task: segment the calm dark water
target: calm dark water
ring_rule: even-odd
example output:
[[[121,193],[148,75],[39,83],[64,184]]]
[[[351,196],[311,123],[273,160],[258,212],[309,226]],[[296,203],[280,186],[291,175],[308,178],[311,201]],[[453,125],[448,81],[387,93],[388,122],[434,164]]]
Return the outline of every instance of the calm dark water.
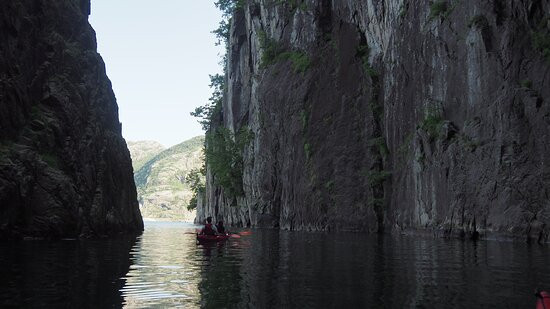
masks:
[[[194,235],[184,233],[194,231],[195,226],[181,223],[158,223],[148,222],[144,234],[135,238],[93,241],[66,240],[62,241],[25,241],[13,243],[0,243],[0,307],[29,307],[104,308],[113,307],[144,308],[148,307],[215,308],[340,308],[346,306],[367,308],[534,308],[534,288],[550,289],[550,248],[546,246],[487,241],[475,243],[440,239],[335,233],[306,233],[266,230],[253,230],[250,236],[230,240],[224,244],[208,246],[197,245]]]

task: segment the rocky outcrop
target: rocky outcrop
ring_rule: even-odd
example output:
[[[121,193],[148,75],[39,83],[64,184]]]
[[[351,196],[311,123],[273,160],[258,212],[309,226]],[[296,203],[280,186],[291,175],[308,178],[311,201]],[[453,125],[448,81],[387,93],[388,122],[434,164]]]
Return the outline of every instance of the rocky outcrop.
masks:
[[[191,172],[200,170],[204,162],[203,154],[204,142],[204,136],[198,136],[171,147],[157,154],[146,162],[138,169],[134,173],[141,213],[146,218],[156,219],[179,220],[188,222],[192,222],[195,217],[195,211],[188,210],[188,206],[193,194],[191,187],[186,180],[187,177]],[[135,142],[134,146],[140,145],[145,146],[152,144],[149,142]],[[134,151],[141,152],[136,147],[129,147],[134,158]]]
[[[479,1],[334,1],[328,0],[280,1],[254,0],[236,10],[232,19],[223,114],[213,126],[224,126],[235,132],[247,126],[255,135],[243,152],[243,195],[235,198],[225,197],[222,187],[216,185],[211,170],[208,175],[206,200],[198,211],[199,221],[208,215],[220,217],[233,224],[277,227],[288,229],[376,231],[426,231],[437,235],[467,237],[510,237],[543,241],[548,239],[550,217],[550,136],[550,86],[550,6],[547,0]]]
[[[121,132],[116,101],[102,60],[96,51],[95,34],[87,19],[90,12],[90,0],[33,1],[15,0],[0,2],[1,46],[0,61],[0,237],[65,237],[101,235],[142,230],[143,225],[138,206],[129,153]]]

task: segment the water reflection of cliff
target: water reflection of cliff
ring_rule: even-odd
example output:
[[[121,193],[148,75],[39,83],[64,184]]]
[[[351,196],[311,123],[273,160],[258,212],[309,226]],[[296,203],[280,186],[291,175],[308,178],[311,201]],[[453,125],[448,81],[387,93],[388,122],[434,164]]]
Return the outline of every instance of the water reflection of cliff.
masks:
[[[550,288],[550,247],[514,243],[484,242],[477,243],[425,238],[397,237],[342,233],[314,233],[253,229],[252,235],[230,240],[223,244],[197,245],[193,226],[173,223],[148,223],[145,233],[137,239],[117,240],[0,243],[0,306],[31,307],[125,307],[244,308],[324,308],[328,307],[389,308],[415,307],[434,308],[460,307],[464,308],[497,307],[522,308],[535,301],[531,292],[537,287]]]
[[[201,298],[201,307],[206,308],[225,308],[229,306],[234,307],[242,307],[247,300],[247,295],[248,287],[243,286],[243,279],[241,274],[243,261],[242,256],[243,252],[243,248],[247,248],[245,243],[237,241],[230,242],[200,244],[195,254],[197,259],[201,258],[203,262],[201,269],[201,280],[198,286]]]
[[[0,244],[0,307],[46,307],[91,308],[120,307],[123,301],[120,290],[124,283],[120,278],[126,274],[130,266],[129,252],[137,239],[132,236],[126,236],[115,239],[109,240],[77,240],[55,241],[27,241],[4,243]]]
[[[282,231],[264,231],[260,234],[254,235],[255,250],[247,251],[247,255],[243,261],[246,286],[250,288],[250,307],[260,308],[273,307],[291,307],[296,308],[353,306],[362,307],[372,302],[367,298],[375,292],[369,289],[377,274],[373,270],[376,264],[369,250],[375,249],[362,243],[351,240],[342,235],[331,235],[316,233],[297,233]]]
[[[531,294],[535,287],[550,283],[550,275],[546,266],[549,256],[548,248],[497,242],[482,242],[478,243],[432,239],[416,239],[408,237],[390,237],[373,235],[308,233],[262,230],[256,232],[244,241],[252,246],[241,251],[238,256],[228,256],[226,251],[212,251],[207,272],[203,268],[202,281],[199,285],[202,297],[207,297],[203,305],[223,305],[218,294],[226,294],[225,304],[233,304],[237,307],[266,308],[318,308],[347,306],[352,307],[397,308],[408,307],[451,307],[458,304],[462,307],[476,307],[509,305],[513,307],[524,307],[532,298]],[[236,287],[241,287],[241,294],[237,292]],[[223,258],[228,265],[222,263]]]

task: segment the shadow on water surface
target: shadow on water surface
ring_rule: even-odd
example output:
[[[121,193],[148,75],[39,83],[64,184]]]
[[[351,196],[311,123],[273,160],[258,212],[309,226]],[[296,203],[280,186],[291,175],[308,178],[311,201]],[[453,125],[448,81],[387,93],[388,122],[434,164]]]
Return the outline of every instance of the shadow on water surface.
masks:
[[[385,236],[345,233],[312,233],[257,229],[247,236],[217,244],[197,245],[194,225],[174,223],[149,223],[143,234],[137,238],[117,240],[81,241],[29,241],[13,243],[0,243],[0,307],[102,307],[155,308],[173,307],[188,308],[333,308],[347,307],[370,308],[534,308],[533,289],[550,289],[550,248],[545,246],[489,241],[474,242],[401,236]]]
[[[237,242],[223,242],[219,243],[214,243],[198,244],[195,259],[200,259],[202,254],[203,264],[201,268],[201,279],[198,285],[201,301],[200,300],[201,307],[208,308],[224,308],[231,304],[242,304],[245,296],[243,292],[247,290],[242,284],[241,268],[242,262],[242,251],[241,244]],[[227,251],[231,251],[230,255]]]
[[[240,275],[236,274],[238,267],[233,267],[231,276],[242,288],[240,296],[232,298],[236,307],[267,308],[332,308],[347,307],[400,308],[409,307],[468,308],[481,307],[528,308],[534,305],[533,290],[537,287],[550,287],[549,247],[531,246],[519,243],[485,242],[476,243],[452,240],[339,233],[327,234],[264,230],[257,230],[247,241],[251,244],[249,249],[242,249],[240,253]],[[204,280],[212,281],[216,272],[211,271]]]
[[[123,299],[120,290],[125,283],[121,278],[128,272],[130,265],[130,251],[136,241],[136,236],[121,236],[115,239],[105,240],[12,241],[0,243],[0,294],[0,307],[25,307],[30,308],[41,307],[94,308],[118,307],[122,305]]]

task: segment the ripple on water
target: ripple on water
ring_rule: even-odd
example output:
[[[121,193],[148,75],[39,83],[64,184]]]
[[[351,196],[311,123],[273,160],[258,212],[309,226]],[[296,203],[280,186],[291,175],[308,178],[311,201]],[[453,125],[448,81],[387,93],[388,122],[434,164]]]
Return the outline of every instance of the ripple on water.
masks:
[[[194,235],[184,234],[195,230],[193,225],[168,223],[147,223],[143,235],[130,241],[68,241],[52,242],[40,241],[24,242],[13,245],[0,244],[0,307],[90,307],[165,308],[229,307],[272,308],[348,307],[397,308],[409,307],[430,308],[529,308],[535,303],[531,292],[537,287],[550,289],[550,250],[548,246],[529,246],[522,244],[490,242],[473,242],[409,237],[382,237],[343,233],[309,233],[253,229],[252,234],[220,244],[198,245]]]
[[[348,234],[305,233],[264,230],[256,230],[249,236],[231,240],[224,244],[196,245],[195,235],[185,235],[186,229],[163,229],[158,225],[147,229],[135,249],[134,264],[139,266],[130,268],[126,283],[132,290],[122,290],[128,305],[138,303],[145,306],[157,304],[172,305],[178,304],[190,307],[222,307],[232,304],[238,307],[323,307],[327,306],[422,307],[441,306],[453,302],[449,307],[488,307],[500,305],[511,306],[523,305],[532,301],[531,286],[550,285],[547,266],[548,250],[526,250],[521,245],[486,242],[477,243],[408,237],[383,237]],[[136,281],[143,280],[148,282],[156,278],[157,286],[135,291]],[[503,251],[513,258],[502,258]],[[526,264],[531,268],[539,271],[526,271]],[[502,296],[497,301],[494,295]]]

